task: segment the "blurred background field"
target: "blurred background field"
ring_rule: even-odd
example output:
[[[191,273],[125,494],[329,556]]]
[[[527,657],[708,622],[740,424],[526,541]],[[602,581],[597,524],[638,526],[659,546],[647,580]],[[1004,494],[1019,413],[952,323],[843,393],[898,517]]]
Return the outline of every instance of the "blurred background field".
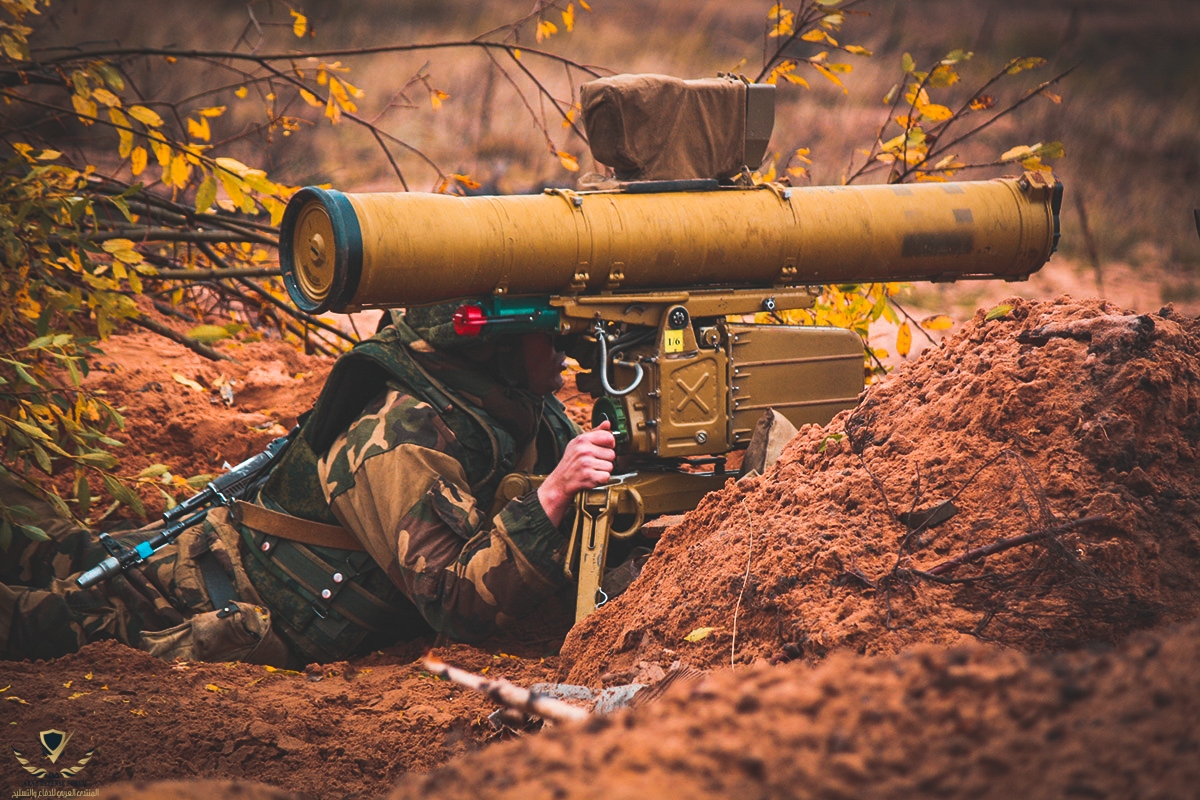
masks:
[[[776,127],[770,150],[784,161],[798,148],[808,148],[813,163],[797,184],[837,184],[874,139],[886,115],[882,97],[898,80],[904,52],[925,67],[955,48],[976,53],[961,69],[963,82],[946,93],[959,100],[1014,56],[1041,56],[1049,62],[1039,72],[1014,76],[1007,99],[1070,68],[1071,73],[1053,88],[1061,103],[1038,97],[957,153],[967,163],[991,160],[1012,146],[1061,140],[1066,156],[1051,163],[1067,188],[1060,255],[1028,285],[961,284],[910,289],[907,300],[918,308],[956,310],[960,316],[1009,292],[1039,297],[1054,293],[1099,294],[1146,311],[1168,302],[1200,312],[1200,246],[1192,211],[1200,205],[1200,4],[1190,0],[980,0],[868,0],[850,12],[838,38],[873,50],[871,58],[839,54],[854,70],[841,76],[846,91],[812,72],[805,74],[811,89],[781,82]],[[583,173],[596,168],[582,142],[510,61],[502,74],[480,49],[436,50],[342,57],[349,81],[365,90],[358,113],[404,139],[451,173],[467,175],[489,192],[514,193],[575,184],[578,175],[565,169],[556,149],[577,156]],[[728,71],[757,76],[767,47],[768,3],[690,2],[595,2],[588,12],[576,3],[573,32],[558,21],[556,32],[538,44],[527,27],[517,45],[556,52],[597,72],[660,72],[691,79]],[[278,51],[298,44],[289,36],[287,8],[237,2],[74,1],[51,7],[52,25],[40,25],[34,48],[102,42],[131,46],[229,49],[241,36],[240,50]],[[402,2],[315,3],[300,7],[314,36],[299,45],[304,51],[468,40],[529,13],[529,2],[451,0]],[[400,190],[399,182],[375,140],[362,127],[319,120],[285,136],[277,129],[263,152],[261,137],[244,141],[246,162],[264,165],[276,180],[295,185],[325,183],[344,190]],[[233,99],[237,76],[216,66],[207,77],[162,61],[138,79],[158,96],[213,90],[212,103],[232,103],[213,142],[256,125],[256,105]],[[551,65],[526,51],[521,61],[537,72],[554,98],[569,103],[584,75]],[[395,156],[412,189],[433,190],[439,179],[416,155],[401,151]],[[960,180],[1014,172],[1014,166],[961,173]]]

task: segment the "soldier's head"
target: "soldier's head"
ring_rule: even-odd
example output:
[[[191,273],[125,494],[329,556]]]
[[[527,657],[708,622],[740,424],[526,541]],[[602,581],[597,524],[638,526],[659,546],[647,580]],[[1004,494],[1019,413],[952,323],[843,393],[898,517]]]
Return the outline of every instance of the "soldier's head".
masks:
[[[562,387],[566,355],[558,349],[556,337],[548,333],[528,333],[512,335],[491,332],[486,328],[476,335],[462,335],[456,331],[453,318],[462,303],[454,302],[407,309],[403,321],[419,336],[436,350],[457,356],[478,365],[480,370],[491,372],[498,381],[538,394],[552,393]]]

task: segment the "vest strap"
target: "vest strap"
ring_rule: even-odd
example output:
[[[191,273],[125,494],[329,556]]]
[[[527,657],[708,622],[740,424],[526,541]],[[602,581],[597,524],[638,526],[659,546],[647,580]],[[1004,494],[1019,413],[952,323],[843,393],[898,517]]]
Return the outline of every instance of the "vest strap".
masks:
[[[238,521],[249,527],[277,537],[309,545],[355,551],[366,550],[357,539],[343,527],[316,522],[269,509],[241,500],[237,500],[232,511],[232,516]]]

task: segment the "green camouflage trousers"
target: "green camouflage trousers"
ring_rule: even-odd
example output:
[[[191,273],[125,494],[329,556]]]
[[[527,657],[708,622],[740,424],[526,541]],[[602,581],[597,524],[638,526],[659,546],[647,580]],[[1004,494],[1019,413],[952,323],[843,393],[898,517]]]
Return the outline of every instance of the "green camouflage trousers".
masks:
[[[211,512],[208,520],[183,532],[176,541],[153,554],[145,563],[87,589],[78,588],[74,579],[108,555],[95,533],[60,518],[48,504],[29,495],[11,482],[0,478],[0,501],[30,508],[51,541],[34,541],[16,532],[7,551],[0,551],[0,659],[49,659],[77,651],[84,643],[111,638],[161,657],[211,661],[240,660],[283,665],[287,650],[270,629],[270,617],[244,574],[235,544],[231,550],[226,544],[236,533],[227,523],[224,508]],[[241,601],[223,611],[214,609],[195,559],[208,552],[230,577]],[[153,532],[135,531],[113,535],[125,545],[132,546],[150,537]]]

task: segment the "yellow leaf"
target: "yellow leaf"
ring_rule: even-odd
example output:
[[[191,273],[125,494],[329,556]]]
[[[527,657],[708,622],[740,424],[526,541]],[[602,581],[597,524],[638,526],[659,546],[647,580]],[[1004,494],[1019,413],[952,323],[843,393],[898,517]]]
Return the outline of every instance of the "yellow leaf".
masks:
[[[112,92],[103,88],[97,88],[90,93],[92,97],[107,107],[119,107],[121,103],[120,99]]]
[[[207,391],[202,385],[193,380],[189,379],[184,376],[174,372],[172,376],[174,380],[182,385],[186,386],[199,392],[206,393]],[[224,334],[225,333],[224,329],[217,328]],[[217,327],[215,326],[198,326],[201,327]]]
[[[842,49],[852,54],[864,56],[872,56],[872,51],[860,46],[854,45],[847,45]]]
[[[26,701],[15,695],[11,695],[4,698],[5,700],[15,702],[22,705],[29,705]]]
[[[909,323],[906,321],[899,326],[897,333],[896,347],[898,355],[905,358],[911,350],[912,339],[912,335]]]
[[[166,169],[170,165],[172,157],[172,150],[169,144],[165,140],[161,138],[161,134],[157,134],[148,138],[160,167]]]
[[[344,110],[352,113],[357,110],[356,104],[351,99],[345,87],[339,79],[330,77],[329,82],[329,88],[332,96]]]
[[[303,37],[307,30],[307,20],[306,16],[292,9],[291,14],[294,20],[293,23],[293,32],[298,37]]]
[[[205,685],[205,689],[211,692],[219,692],[226,691],[221,687],[220,687],[215,684],[211,683]]]
[[[202,109],[199,112],[202,117],[216,117],[222,115],[228,106],[216,106]]]
[[[341,108],[336,104],[332,95],[331,94],[327,101],[325,111],[325,116],[330,119],[332,124],[336,124],[340,121],[341,113]]]
[[[187,120],[188,134],[191,138],[205,141],[209,141],[211,137],[211,130],[207,118],[201,117],[198,121],[188,116]]]
[[[72,97],[72,102],[81,122],[86,125],[90,125],[94,123],[94,118],[97,114],[98,110],[96,103],[75,93]]]
[[[248,96],[248,91],[245,86],[241,86],[233,93],[240,99],[244,99]]]
[[[169,183],[173,186],[180,189],[186,188],[192,169],[187,159],[184,155],[180,154],[174,157],[171,163],[170,170],[170,178]]]
[[[574,7],[573,3],[569,3],[566,10],[562,11],[562,17],[565,28],[567,32],[572,32],[574,27],[575,18],[574,13]]]
[[[125,158],[129,156],[133,148],[134,137],[132,132],[127,129],[130,124],[126,116],[119,110],[115,108],[110,108],[108,113],[111,121],[118,126],[117,130],[120,141],[119,148],[119,153],[121,158]]]
[[[265,196],[258,198],[263,206],[269,213],[271,217],[271,226],[277,226],[281,223],[283,214],[286,208],[286,205],[273,197]]]
[[[84,679],[89,681],[93,679],[93,672],[90,671],[84,675]]]
[[[953,327],[954,321],[948,316],[943,314],[926,318],[921,321],[921,326],[927,330],[936,331],[948,330]]]
[[[163,123],[162,118],[152,110],[144,106],[136,105],[127,109],[130,115],[148,127],[154,128],[161,127]]]
[[[148,155],[144,147],[138,146],[131,153],[131,164],[130,166],[132,175],[136,177],[142,173],[147,165]]]
[[[302,674],[300,671],[295,670],[278,668],[273,666],[268,665],[265,666],[265,670],[270,673],[276,673],[282,675],[296,676]],[[359,670],[362,672],[369,672],[369,670]]]
[[[101,246],[104,251],[110,253],[114,253],[120,250],[126,250],[134,248],[134,242],[126,238],[117,238],[102,242]]]
[[[320,108],[324,105],[318,98],[306,89],[300,88],[299,93],[303,100],[309,105],[313,107]]]
[[[513,59],[519,61],[521,57],[521,52],[519,48],[513,48],[511,51]]]
[[[137,251],[130,249],[122,249],[114,252],[113,256],[121,262],[134,265],[143,263],[143,257]],[[122,278],[126,276],[115,272],[117,278]],[[124,272],[123,268],[120,272]]]
[[[226,328],[221,326],[204,324],[196,326],[189,330],[186,335],[203,343],[209,344],[229,337],[230,333]],[[179,380],[179,376],[175,376],[176,380]]]
[[[999,160],[1002,162],[1014,161],[1028,156],[1032,154],[1034,149],[1028,146],[1023,145],[1012,148],[1001,155]]]
[[[941,121],[949,119],[953,116],[953,112],[947,107],[939,104],[928,104],[920,108],[920,112],[923,116],[932,121]]]
[[[450,97],[447,93],[441,90],[435,89],[430,91],[430,95],[431,105],[434,110],[440,109],[444,101]]]
[[[235,176],[225,171],[219,171],[217,175],[228,196],[235,206],[241,207],[244,206],[246,200],[241,181]]]
[[[452,178],[464,187],[468,189],[477,189],[481,187],[480,183],[474,180],[467,175],[463,174],[453,174]]]
[[[1046,61],[1044,58],[1034,57],[1027,57],[1013,60],[1006,68],[1007,74],[1015,74],[1028,69],[1035,69],[1045,65]]]
[[[844,94],[848,94],[848,90],[830,67],[833,66],[846,66],[844,65],[826,65],[818,63],[813,63],[812,66],[821,74],[833,83],[842,89]]]
[[[129,709],[129,713],[138,716],[142,717],[146,716],[146,711],[139,709]]]
[[[578,158],[573,155],[564,151],[558,151],[557,154],[563,167],[569,171],[576,172],[579,170]]]
[[[700,641],[708,637],[718,630],[718,628],[712,627],[700,627],[692,631],[684,637],[685,641],[693,643]]]
[[[235,159],[226,157],[219,157],[215,159],[215,163],[224,170],[231,172],[239,176],[245,176],[251,169],[243,163]]]
[[[802,77],[793,73],[787,73],[782,76],[790,83],[800,85],[806,88],[810,88],[809,83]]]
[[[548,20],[539,20],[537,25],[535,37],[537,42],[541,42],[545,39],[555,34],[558,29],[556,25]]]

